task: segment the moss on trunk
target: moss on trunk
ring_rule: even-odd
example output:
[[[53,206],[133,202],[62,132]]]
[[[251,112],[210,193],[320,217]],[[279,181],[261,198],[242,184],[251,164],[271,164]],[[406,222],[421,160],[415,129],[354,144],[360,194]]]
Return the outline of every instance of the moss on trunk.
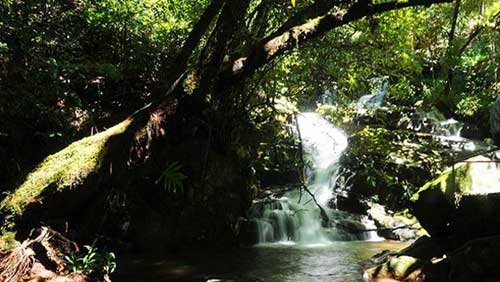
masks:
[[[36,169],[27,176],[25,181],[14,191],[5,198],[0,204],[0,213],[4,218],[2,225],[2,231],[12,230],[16,219],[22,216],[28,206],[33,203],[39,202],[43,202],[46,197],[65,190],[74,188],[80,184],[90,175],[98,171],[102,165],[104,157],[106,154],[106,145],[111,137],[119,135],[125,132],[132,122],[133,118],[129,118],[101,133],[80,140],[73,143],[64,149],[54,154],[47,157]]]

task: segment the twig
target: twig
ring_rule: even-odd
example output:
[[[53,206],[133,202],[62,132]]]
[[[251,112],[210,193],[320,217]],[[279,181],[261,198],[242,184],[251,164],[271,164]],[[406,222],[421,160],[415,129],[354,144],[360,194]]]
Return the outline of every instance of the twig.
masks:
[[[306,185],[303,185],[302,188],[309,194],[316,205],[320,210],[320,213],[323,220],[324,225],[328,225],[326,224],[330,222],[330,220],[328,216],[322,206],[320,205],[319,204],[315,198],[314,194],[308,189]]]
[[[393,231],[395,230],[408,228],[409,229],[415,229],[413,230],[419,229],[413,226],[416,224],[411,224],[413,225],[406,225],[390,228],[381,228],[367,229],[361,230],[363,229],[357,229],[349,230],[350,232],[355,233],[360,233],[376,231]]]
[[[302,197],[302,189],[310,195],[312,199],[318,208],[319,208],[321,217],[323,221],[323,225],[328,225],[326,224],[330,222],[330,220],[327,214],[323,208],[317,201],[314,195],[307,187],[305,183],[305,174],[303,169],[302,170],[300,179],[302,188],[299,192],[300,192],[299,201],[300,202]],[[302,150],[302,140],[300,130],[298,123],[297,115],[294,115],[297,130],[300,146],[301,149],[299,151],[300,161],[302,168],[304,168],[305,165],[304,158]]]
[[[294,211],[292,214],[292,216],[294,216],[298,213],[304,211],[308,211],[308,209],[301,209]]]

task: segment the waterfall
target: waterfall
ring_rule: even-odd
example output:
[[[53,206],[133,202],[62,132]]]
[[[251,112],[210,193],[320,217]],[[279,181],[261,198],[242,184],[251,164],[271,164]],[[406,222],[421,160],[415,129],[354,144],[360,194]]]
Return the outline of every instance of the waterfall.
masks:
[[[435,138],[443,144],[448,145],[453,151],[461,154],[466,153],[486,151],[492,148],[491,146],[481,141],[468,139],[461,136],[461,132],[465,124],[452,118],[447,119],[444,115],[435,109],[427,112],[420,112],[421,120],[419,122],[418,129],[409,124],[408,129],[412,129],[416,131],[420,131],[420,123],[425,123],[426,127],[428,127],[428,132],[432,134]]]
[[[371,229],[375,227],[372,223],[363,216],[346,213],[335,209],[335,201],[334,186],[339,168],[338,162],[348,144],[346,134],[340,129],[334,126],[317,113],[301,113],[297,119],[299,132],[300,132],[306,165],[306,184],[307,188],[314,198],[305,191],[296,189],[290,190],[279,197],[273,196],[255,202],[250,211],[249,217],[256,223],[259,243],[279,242],[286,243],[325,244],[332,241],[345,240],[361,240],[380,239],[374,232],[363,232],[362,230]],[[325,214],[328,219],[325,222]]]
[[[388,83],[387,79],[389,78],[384,76],[385,77],[379,77],[371,79],[374,82],[376,86],[375,92],[372,94],[368,94],[361,96],[356,104],[358,108],[379,108],[382,104],[384,98],[387,92]]]

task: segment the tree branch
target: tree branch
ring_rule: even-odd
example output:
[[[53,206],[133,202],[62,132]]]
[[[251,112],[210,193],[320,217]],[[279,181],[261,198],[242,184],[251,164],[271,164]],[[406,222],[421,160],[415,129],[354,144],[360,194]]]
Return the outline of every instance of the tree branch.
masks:
[[[459,50],[458,52],[458,56],[461,56],[467,48],[478,35],[483,31],[485,27],[483,26],[479,26],[471,33],[466,41]]]
[[[446,101],[450,100],[451,89],[453,80],[453,65],[451,65],[451,60],[453,56],[454,42],[456,26],[458,21],[458,16],[460,9],[461,0],[455,0],[455,4],[454,9],[451,25],[450,31],[448,37],[448,47],[446,57],[447,62],[446,66],[447,74],[447,78],[443,97]]]
[[[369,4],[368,1],[358,1],[346,10],[334,13],[326,14],[306,21],[289,28],[281,34],[278,34],[271,38],[266,38],[254,45],[246,57],[242,57],[231,62],[226,66],[225,75],[228,81],[237,82],[251,74],[259,68],[275,58],[290,50],[300,47],[311,40],[320,36],[333,29],[365,17],[374,15],[393,10],[417,6],[428,6],[439,3],[449,3],[453,0],[409,0],[405,2],[394,1],[378,4]],[[288,25],[291,21],[287,21],[284,26]],[[279,28],[279,32],[285,28]]]
[[[201,93],[210,93],[210,89],[215,86],[215,82],[218,78],[218,73],[219,73],[225,57],[231,46],[232,45],[238,31],[238,27],[240,27],[249,4],[249,1],[244,1],[226,0],[227,2],[222,9],[222,10],[213,33],[207,43],[199,61],[201,71],[199,74]]]
[[[270,35],[264,40],[268,40],[277,36],[287,31],[287,30],[307,21],[307,19],[315,18],[325,14],[333,8],[341,4],[345,3],[354,2],[351,0],[338,0],[334,1],[330,0],[316,0],[313,4],[306,7],[301,10],[293,16],[288,19],[285,23],[274,32]]]
[[[213,21],[217,16],[222,7],[225,0],[213,0],[208,6],[193,27],[179,53],[172,64],[168,69],[160,78],[160,84],[157,92],[154,96],[156,97],[165,94],[182,74],[185,73],[189,59],[199,43],[202,37],[207,31]]]

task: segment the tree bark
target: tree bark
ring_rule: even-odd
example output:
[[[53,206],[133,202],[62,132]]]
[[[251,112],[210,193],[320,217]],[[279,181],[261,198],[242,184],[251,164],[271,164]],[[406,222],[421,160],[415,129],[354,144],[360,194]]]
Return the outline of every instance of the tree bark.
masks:
[[[213,0],[205,10],[193,28],[185,42],[181,50],[168,70],[164,75],[160,77],[160,84],[158,92],[155,96],[164,95],[165,93],[175,82],[186,70],[189,59],[199,43],[204,34],[207,32],[211,24],[219,13],[224,4],[225,0]]]
[[[452,19],[450,31],[448,35],[448,45],[446,57],[447,63],[446,61],[447,78],[444,93],[445,104],[449,104],[452,87],[453,79],[453,75],[454,63],[452,63],[453,59],[457,54],[454,54],[454,47],[455,43],[454,42],[456,27],[458,20],[458,16],[460,9],[461,0],[455,0],[455,4]],[[449,112],[449,108],[447,111]]]
[[[272,60],[290,50],[298,48],[302,46],[311,40],[323,35],[327,32],[333,29],[347,24],[365,17],[408,7],[421,6],[427,6],[439,3],[449,3],[453,0],[410,0],[406,2],[393,1],[379,4],[371,4],[366,1],[359,1],[352,5],[346,10],[334,13],[328,13],[330,5],[321,6],[324,10],[324,15],[309,19],[296,15],[294,19],[286,22],[282,28],[278,28],[276,32],[253,45],[254,47],[249,51],[247,55],[239,58],[227,64],[224,74],[226,78],[226,82],[233,83],[238,82],[252,74],[258,69]],[[293,22],[298,24],[287,29],[285,27],[289,26]],[[306,8],[303,13],[311,13]],[[313,14],[319,13],[315,9]],[[285,29],[282,33],[278,33]],[[302,20],[299,24],[299,19]]]

